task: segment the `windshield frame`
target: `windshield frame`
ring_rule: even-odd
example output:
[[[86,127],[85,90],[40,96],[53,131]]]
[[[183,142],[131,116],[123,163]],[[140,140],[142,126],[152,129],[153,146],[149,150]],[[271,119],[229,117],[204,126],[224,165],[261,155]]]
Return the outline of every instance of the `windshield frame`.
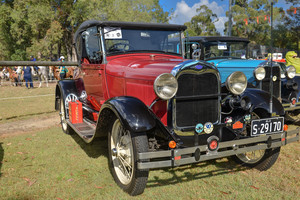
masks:
[[[204,60],[225,59],[231,58],[232,59],[248,59],[248,42],[240,41],[222,41],[216,40],[218,41],[213,41],[201,42],[201,56],[203,59]],[[207,46],[208,47],[216,47],[220,44],[224,44],[225,42],[228,49],[232,45],[243,44],[244,48],[240,48],[237,50],[233,50],[235,51],[245,51],[245,57],[242,58],[242,57],[232,55],[232,50],[226,50],[230,53],[226,56],[221,56],[214,53],[213,54],[217,56],[214,57],[206,57]],[[224,54],[225,49],[223,52],[222,49],[217,49]],[[211,52],[209,53],[212,54]]]
[[[183,58],[185,50],[184,48],[182,36],[184,35],[182,30],[157,30],[153,29],[137,28],[114,27],[106,26],[99,26],[98,29],[100,33],[101,37],[101,42],[102,52],[105,58],[109,56],[119,55],[121,54],[140,53],[157,53],[175,55],[180,56]],[[144,32],[151,31],[163,31],[178,32],[178,34],[179,42],[177,43],[179,46],[179,53],[166,51],[160,50],[146,50],[148,49],[140,50],[128,50],[124,51],[108,52],[108,48],[106,44],[106,40],[107,40],[104,35],[109,32],[105,32],[104,30],[105,28],[109,28],[113,30],[112,31],[117,29],[119,28],[125,30],[131,30],[146,31]]]

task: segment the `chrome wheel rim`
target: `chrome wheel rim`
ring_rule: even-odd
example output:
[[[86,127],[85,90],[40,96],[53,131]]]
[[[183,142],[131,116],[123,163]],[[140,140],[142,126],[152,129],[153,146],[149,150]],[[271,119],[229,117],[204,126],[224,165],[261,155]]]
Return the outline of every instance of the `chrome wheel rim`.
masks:
[[[264,154],[265,154],[265,150],[263,149],[261,150],[257,150],[244,153],[235,155],[241,160],[241,161],[245,163],[252,164],[256,163],[263,158]],[[260,118],[256,113],[252,112],[251,114],[251,118],[252,120],[254,119],[258,119]]]
[[[64,104],[66,111],[69,109],[69,102],[78,100],[77,96],[74,94],[70,93],[69,96],[68,94],[65,100],[65,106]],[[69,113],[67,112],[66,112],[67,114]]]
[[[254,150],[256,151],[245,152],[247,153],[239,154],[237,156],[238,158],[245,163],[252,164],[256,163],[260,160],[261,160],[265,153],[265,150]]]
[[[112,128],[111,137],[111,155],[113,167],[114,171],[115,171],[116,175],[122,184],[126,185],[130,183],[133,177],[133,170],[134,165],[133,150],[132,142],[130,133],[129,131],[124,129],[121,124],[119,119],[117,119],[114,123]]]

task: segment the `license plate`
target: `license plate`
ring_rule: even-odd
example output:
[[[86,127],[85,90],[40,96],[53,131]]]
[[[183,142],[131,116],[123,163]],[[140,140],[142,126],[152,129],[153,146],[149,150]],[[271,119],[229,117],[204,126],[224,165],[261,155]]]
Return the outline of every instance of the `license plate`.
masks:
[[[277,132],[283,132],[284,120],[284,118],[283,117],[280,117],[276,118],[272,118],[264,119],[252,120],[251,125],[251,136],[256,136],[264,134],[269,134]]]

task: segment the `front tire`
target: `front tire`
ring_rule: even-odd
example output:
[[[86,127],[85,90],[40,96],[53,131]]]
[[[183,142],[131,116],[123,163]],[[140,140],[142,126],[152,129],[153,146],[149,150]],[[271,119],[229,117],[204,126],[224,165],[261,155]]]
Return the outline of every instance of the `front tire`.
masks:
[[[239,164],[252,168],[255,168],[261,171],[263,171],[267,170],[272,167],[278,158],[280,151],[280,147],[276,148],[263,150],[257,150],[240,154],[233,156],[234,161],[235,161]],[[266,112],[261,110],[257,110],[252,113],[252,119],[268,118],[270,116]]]
[[[120,120],[117,118],[112,124],[108,137],[109,166],[114,179],[117,184],[126,192],[133,196],[141,194],[144,190],[146,186],[149,172],[149,170],[141,170],[137,169],[137,153],[144,152],[148,152],[148,141],[147,137],[145,133],[139,133],[135,134],[124,128]]]

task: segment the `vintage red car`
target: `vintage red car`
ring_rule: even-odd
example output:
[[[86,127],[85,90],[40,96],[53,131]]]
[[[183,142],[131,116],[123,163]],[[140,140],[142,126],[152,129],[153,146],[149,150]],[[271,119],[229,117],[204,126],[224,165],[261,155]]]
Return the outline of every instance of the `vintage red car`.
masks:
[[[283,109],[274,97],[272,117],[265,109],[269,101],[262,95],[263,91],[255,89],[247,89],[247,78],[242,72],[234,72],[227,77],[226,85],[221,85],[220,74],[216,67],[203,61],[187,60],[183,58],[184,50],[182,42],[175,46],[168,42],[174,38],[182,39],[185,26],[180,25],[119,22],[85,21],[78,29],[74,37],[75,46],[79,63],[80,73],[74,75],[74,79],[64,80],[59,81],[56,88],[55,106],[60,112],[62,128],[65,133],[76,132],[85,142],[90,143],[97,137],[106,136],[108,143],[108,156],[112,174],[117,184],[125,191],[132,195],[141,194],[146,186],[149,169],[167,167],[172,167],[230,156],[234,156],[236,160],[247,166],[265,170],[271,167],[277,159],[281,146],[299,139],[298,130],[287,132],[284,128]]]

